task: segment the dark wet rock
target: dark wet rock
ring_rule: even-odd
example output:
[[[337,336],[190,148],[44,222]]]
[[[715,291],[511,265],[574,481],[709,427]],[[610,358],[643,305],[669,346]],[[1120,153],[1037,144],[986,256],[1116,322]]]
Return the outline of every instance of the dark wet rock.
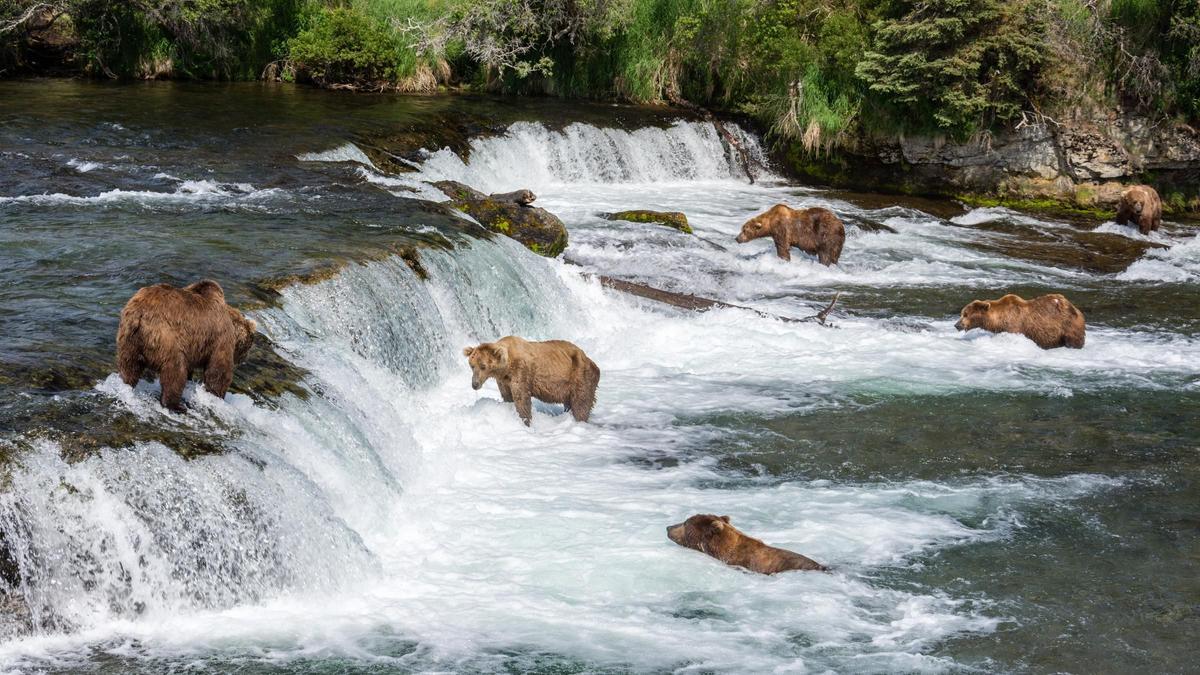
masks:
[[[898,234],[897,230],[883,223],[869,220],[855,220],[849,222],[856,228],[865,232],[876,233],[883,233]]]
[[[516,201],[495,199],[461,183],[453,181],[440,181],[431,184],[449,197],[453,207],[471,216],[487,229],[513,238],[534,252],[547,257],[556,257],[565,249],[568,241],[568,232],[561,220],[546,210],[536,207],[522,205]]]
[[[649,210],[627,210],[614,213],[603,214],[604,219],[612,221],[625,221],[641,223],[654,223],[675,229],[688,234],[693,233],[685,214],[681,212],[665,212]]]
[[[482,201],[488,199],[488,195],[462,183],[455,181],[446,180],[434,182],[431,184],[448,196],[452,202],[471,201]]]

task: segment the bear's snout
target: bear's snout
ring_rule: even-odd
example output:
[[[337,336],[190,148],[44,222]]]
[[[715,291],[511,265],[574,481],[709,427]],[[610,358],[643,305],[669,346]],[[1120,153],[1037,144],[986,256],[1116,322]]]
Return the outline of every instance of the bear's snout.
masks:
[[[959,331],[963,331],[967,329],[964,320],[960,318],[955,324],[955,328]]]
[[[673,542],[682,545],[684,527],[685,523],[681,523],[670,526],[667,526],[666,530],[668,538]]]
[[[746,243],[747,241],[744,231],[743,233],[739,233],[735,239],[737,243]]]

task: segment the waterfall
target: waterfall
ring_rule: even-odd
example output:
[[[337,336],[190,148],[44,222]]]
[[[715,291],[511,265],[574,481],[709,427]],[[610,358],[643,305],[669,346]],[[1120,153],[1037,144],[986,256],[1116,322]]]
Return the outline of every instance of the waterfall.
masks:
[[[500,135],[471,140],[469,165],[447,148],[431,154],[422,165],[422,174],[432,180],[458,180],[488,192],[525,188],[535,189],[550,184],[618,184],[745,180],[746,176],[736,150],[724,143],[712,123],[678,121],[666,128],[648,127],[631,131],[574,123],[558,131],[539,123],[515,123]],[[726,127],[760,169],[760,178],[774,178],[768,171],[765,153],[757,139],[736,125],[730,124]]]

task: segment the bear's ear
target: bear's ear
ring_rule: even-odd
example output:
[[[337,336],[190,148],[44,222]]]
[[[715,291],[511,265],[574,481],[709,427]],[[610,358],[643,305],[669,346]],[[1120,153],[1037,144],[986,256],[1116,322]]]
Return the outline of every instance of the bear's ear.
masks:
[[[499,358],[499,363],[500,367],[504,367],[508,365],[509,356],[508,349],[502,345],[495,345],[494,350]]]
[[[245,324],[249,333],[255,333],[257,330],[257,323],[254,319],[246,318],[245,320]]]
[[[730,517],[727,515],[722,515],[724,516],[719,516],[719,520],[723,521],[726,523],[730,523]]]
[[[464,356],[469,357],[475,352],[475,348],[473,347],[465,347],[462,352]]]

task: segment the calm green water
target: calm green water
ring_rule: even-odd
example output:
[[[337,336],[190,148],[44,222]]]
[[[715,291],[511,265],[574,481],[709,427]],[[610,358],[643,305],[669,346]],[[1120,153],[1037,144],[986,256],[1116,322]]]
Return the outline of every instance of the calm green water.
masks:
[[[769,672],[1191,672],[1200,621],[1200,247],[1188,222],[1146,238],[1112,224],[1058,221],[1000,210],[814,190],[766,172],[751,186],[710,127],[660,110],[536,100],[359,96],[283,86],[0,82],[0,438],[5,463],[0,513],[0,668],[17,672]],[[189,388],[186,415],[159,410],[154,382],[130,390],[110,374],[118,311],[137,286],[219,278],[232,302],[253,313],[266,335],[223,402]],[[460,347],[506,334],[572,339],[604,370],[594,423],[579,426],[555,406],[540,406],[528,431],[493,390],[471,391]],[[570,227],[569,264],[541,259],[457,217],[421,181],[456,178],[489,192],[528,187]],[[1008,293],[1064,292],[1089,318],[1086,348],[1043,352],[1021,337],[955,333],[951,323],[966,301]],[[694,512],[726,512],[744,530],[832,565],[831,575],[750,576],[669,544],[661,528]],[[785,265],[761,242],[738,246],[732,240],[744,218],[778,201],[833,207],[850,227],[843,263],[829,270],[802,256]],[[835,328],[783,323],[732,309],[689,315],[603,291],[585,274],[600,273],[800,317],[842,291]],[[599,217],[624,207],[685,211],[697,236]],[[429,276],[423,281],[390,252],[414,245]]]

